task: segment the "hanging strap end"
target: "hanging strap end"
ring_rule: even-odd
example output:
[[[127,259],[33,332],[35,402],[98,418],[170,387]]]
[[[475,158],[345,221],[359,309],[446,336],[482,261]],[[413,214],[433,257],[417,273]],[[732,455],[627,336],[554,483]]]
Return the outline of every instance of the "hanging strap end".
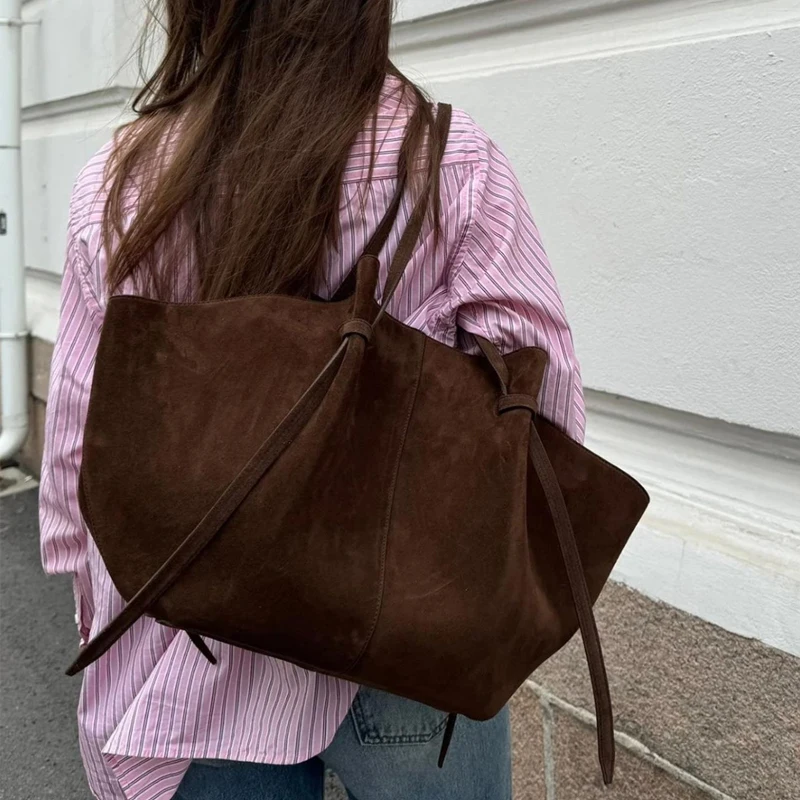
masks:
[[[613,729],[613,725],[610,734],[602,735],[598,726],[598,752],[600,765],[604,784],[609,787],[612,784],[615,767],[615,742]]]
[[[457,716],[457,714],[449,714],[443,735],[443,739],[438,761],[438,768],[443,768],[447,754],[452,738]]]

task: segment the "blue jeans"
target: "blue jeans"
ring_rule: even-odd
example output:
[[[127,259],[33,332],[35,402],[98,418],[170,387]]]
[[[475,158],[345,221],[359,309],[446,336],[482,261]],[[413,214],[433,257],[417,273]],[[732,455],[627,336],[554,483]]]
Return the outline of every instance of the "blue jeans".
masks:
[[[362,686],[329,747],[318,756],[301,764],[284,766],[228,761],[205,760],[193,762],[179,788],[174,800],[323,800],[324,774],[326,767],[336,772],[347,788],[351,800],[511,800],[511,771],[509,715],[507,708],[490,721],[478,723],[459,716],[444,767],[439,770],[437,762],[447,715],[426,706]]]

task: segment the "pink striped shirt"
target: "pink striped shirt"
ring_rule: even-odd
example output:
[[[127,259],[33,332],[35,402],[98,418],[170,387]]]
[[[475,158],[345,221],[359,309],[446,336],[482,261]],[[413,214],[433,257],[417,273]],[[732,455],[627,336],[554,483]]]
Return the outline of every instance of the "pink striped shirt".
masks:
[[[302,762],[326,749],[359,687],[270,658],[224,645],[214,647],[220,662],[212,667],[185,637],[144,617],[105,656],[85,671],[78,713],[81,750],[93,795],[102,800],[166,800],[172,797],[192,758],[218,758],[281,764]],[[533,344],[546,349],[550,358],[540,399],[542,413],[577,439],[583,439],[584,411],[580,374],[558,290],[536,228],[508,161],[482,130],[463,112],[456,111],[442,170],[442,234],[436,246],[431,231],[425,229],[389,312],[447,345],[469,347],[469,332],[481,333],[507,352]],[[84,642],[119,613],[124,604],[113,585],[79,512],[77,491],[83,429],[106,296],[103,279],[108,258],[101,244],[100,227],[104,202],[103,171],[110,149],[107,145],[81,171],[72,197],[60,327],[53,358],[41,487],[41,549],[47,573],[73,573],[79,633]],[[327,258],[328,287],[335,289],[355,262],[394,195],[398,152],[408,112],[398,105],[394,79],[389,79],[382,95],[378,121],[379,152],[371,186],[367,183],[371,136],[366,130],[355,144],[344,180],[339,245]],[[399,223],[381,257],[386,270],[411,210],[404,204]],[[360,202],[368,187],[366,207]]]

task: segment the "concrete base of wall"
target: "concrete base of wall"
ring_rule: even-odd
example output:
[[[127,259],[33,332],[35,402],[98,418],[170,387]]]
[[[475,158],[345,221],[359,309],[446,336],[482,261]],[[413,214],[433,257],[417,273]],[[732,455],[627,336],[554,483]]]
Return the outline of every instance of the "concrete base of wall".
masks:
[[[29,377],[31,390],[29,406],[30,410],[30,431],[22,450],[17,458],[24,469],[38,477],[40,473],[44,443],[45,412],[49,385],[50,365],[52,358],[53,344],[38,338],[31,338],[29,352],[30,373]]]
[[[800,795],[800,659],[735,635],[615,583],[610,583],[595,608],[607,660],[616,720],[618,749],[614,796],[620,800],[701,800],[796,800]],[[576,638],[534,675],[513,701],[515,800],[587,800],[605,795],[597,760],[591,688],[580,641]]]

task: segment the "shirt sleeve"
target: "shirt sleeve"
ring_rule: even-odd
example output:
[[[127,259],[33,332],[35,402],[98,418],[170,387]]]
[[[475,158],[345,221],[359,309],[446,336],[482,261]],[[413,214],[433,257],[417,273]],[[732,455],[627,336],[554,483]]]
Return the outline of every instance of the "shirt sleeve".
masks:
[[[507,159],[491,141],[487,139],[483,156],[465,190],[464,202],[469,211],[465,240],[457,258],[450,283],[451,302],[455,305],[455,320],[459,333],[478,334],[490,340],[504,353],[533,345],[545,349],[549,358],[539,399],[541,414],[579,442],[583,442],[585,430],[585,408],[579,364],[575,355],[572,337],[556,281],[520,185]],[[461,345],[470,350],[468,337],[462,337]]]
[[[78,502],[78,480],[81,463],[83,433],[102,318],[101,307],[90,284],[86,245],[72,213],[62,285],[60,322],[53,355],[46,413],[45,436],[40,488],[40,542],[43,567],[48,574],[72,573],[76,605],[76,619],[82,641],[88,640],[93,612],[93,600],[87,556],[88,531],[82,517]]]

